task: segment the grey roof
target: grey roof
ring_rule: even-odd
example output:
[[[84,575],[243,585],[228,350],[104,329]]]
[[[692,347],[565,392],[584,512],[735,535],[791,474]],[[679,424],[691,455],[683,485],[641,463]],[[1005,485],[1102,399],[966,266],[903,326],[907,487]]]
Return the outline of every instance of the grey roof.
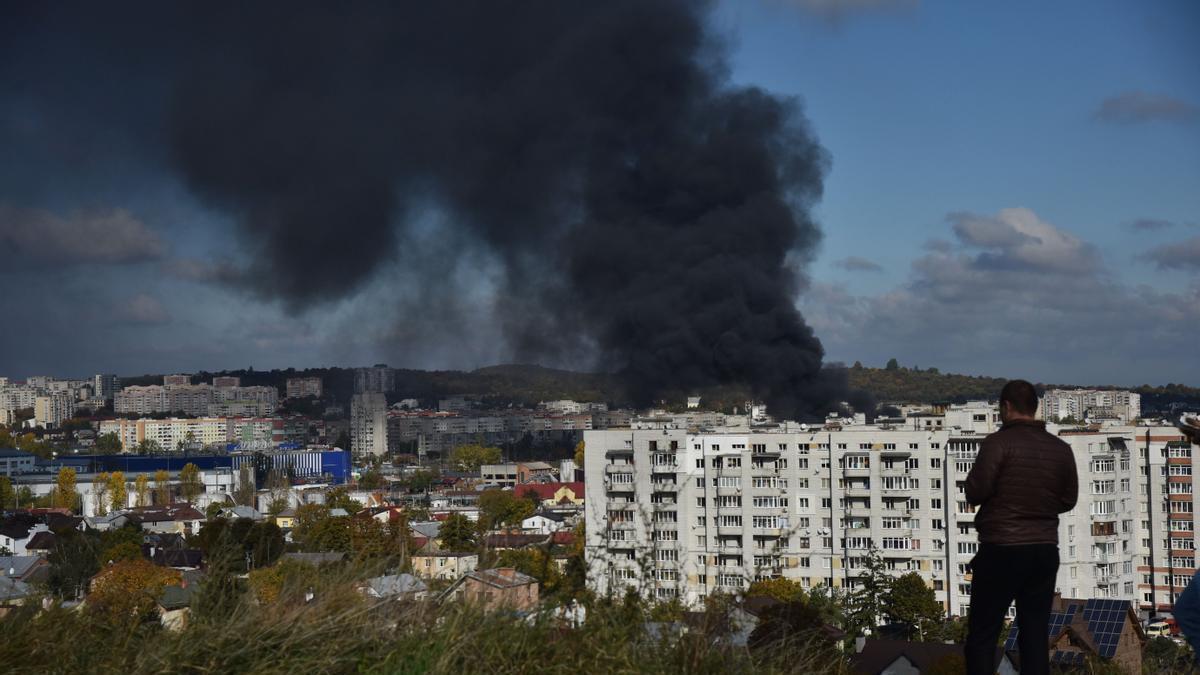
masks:
[[[24,556],[0,556],[0,576],[20,578],[30,571],[38,562],[41,558],[35,555],[28,555]]]
[[[158,599],[158,604],[166,610],[174,610],[189,607],[194,591],[193,587],[169,586],[165,586]]]
[[[341,508],[334,508],[329,510],[329,516],[334,517],[341,517],[350,515],[345,509]]]
[[[282,559],[300,562],[316,566],[324,563],[339,562],[345,560],[347,554],[336,552],[289,552],[282,555]]]
[[[369,579],[364,582],[367,593],[374,597],[384,598],[407,594],[417,593],[426,591],[427,587],[425,583],[411,574],[405,574],[381,576]]]
[[[437,521],[424,522],[412,523],[410,525],[412,530],[421,536],[431,539],[435,539],[439,536],[441,523]]]
[[[256,509],[249,506],[241,505],[237,505],[232,507],[226,507],[221,509],[221,515],[227,517],[231,516],[235,518],[244,518],[254,520],[262,520],[263,514]]]
[[[18,580],[5,577],[0,577],[0,600],[12,600],[24,598],[30,594],[31,590],[28,584]]]

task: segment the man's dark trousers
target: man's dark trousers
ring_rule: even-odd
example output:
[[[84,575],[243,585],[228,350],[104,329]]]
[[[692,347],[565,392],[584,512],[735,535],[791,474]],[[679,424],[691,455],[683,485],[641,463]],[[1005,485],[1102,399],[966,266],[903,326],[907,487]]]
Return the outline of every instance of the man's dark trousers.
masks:
[[[982,544],[972,562],[971,603],[968,622],[968,634],[965,652],[968,675],[990,675],[996,671],[995,655],[1000,632],[1007,609],[1015,599],[1021,675],[1040,675],[1048,672],[1048,624],[1059,562],[1057,545],[1053,544],[1005,545]]]

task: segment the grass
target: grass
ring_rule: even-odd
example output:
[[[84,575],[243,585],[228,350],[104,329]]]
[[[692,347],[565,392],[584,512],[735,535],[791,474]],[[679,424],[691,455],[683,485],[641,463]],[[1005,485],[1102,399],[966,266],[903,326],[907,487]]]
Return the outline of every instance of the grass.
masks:
[[[405,603],[370,604],[344,582],[324,582],[313,603],[288,598],[265,606],[252,602],[248,593],[230,614],[215,620],[194,619],[182,632],[165,631],[155,621],[114,625],[87,611],[33,605],[17,609],[0,622],[0,661],[10,673],[259,673],[295,675],[322,673],[539,673],[576,675],[580,672],[615,673],[844,672],[844,663],[807,649],[803,640],[773,648],[770,654],[752,654],[744,648],[726,646],[712,631],[703,628],[684,633],[667,631],[662,638],[651,638],[643,629],[647,614],[635,604],[596,602],[582,626],[572,628],[548,614],[530,619],[504,613],[486,613],[465,604]]]

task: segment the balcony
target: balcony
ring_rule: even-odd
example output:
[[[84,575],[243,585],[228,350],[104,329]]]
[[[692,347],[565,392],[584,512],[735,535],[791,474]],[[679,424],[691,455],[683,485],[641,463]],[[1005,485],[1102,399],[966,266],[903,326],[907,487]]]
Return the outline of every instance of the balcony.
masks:
[[[605,464],[605,475],[624,474],[633,474],[635,467],[631,464]]]
[[[636,547],[635,539],[627,539],[610,537],[606,539],[608,548],[621,549],[631,549]]]
[[[850,517],[870,517],[872,513],[870,506],[863,506],[851,506],[846,509],[846,515]]]
[[[893,448],[881,448],[879,451],[882,456],[890,456],[897,457],[901,456],[906,457],[911,455],[912,450],[905,445],[898,445]]]
[[[736,496],[741,495],[741,487],[717,486],[716,490],[717,496]]]
[[[635,484],[632,482],[615,482],[611,480],[605,480],[605,488],[610,492],[635,492]]]
[[[741,525],[717,525],[717,532],[718,536],[739,536],[743,534],[745,530],[745,527]]]
[[[909,475],[909,470],[905,467],[882,467],[879,474],[883,477],[901,477]]]
[[[622,456],[627,456],[625,457],[633,456],[634,452],[633,447],[625,447],[623,448],[609,448],[605,450],[605,454],[606,458]]]
[[[905,559],[913,557],[914,551],[910,549],[882,549],[880,552],[881,556],[885,558],[905,558]]]
[[[870,467],[847,467],[843,469],[843,475],[848,478],[857,477],[869,477],[871,473]]]
[[[674,482],[653,482],[650,489],[654,492],[678,492],[678,485]]]
[[[848,497],[871,497],[871,489],[872,488],[858,484],[850,484],[844,490],[844,494]]]

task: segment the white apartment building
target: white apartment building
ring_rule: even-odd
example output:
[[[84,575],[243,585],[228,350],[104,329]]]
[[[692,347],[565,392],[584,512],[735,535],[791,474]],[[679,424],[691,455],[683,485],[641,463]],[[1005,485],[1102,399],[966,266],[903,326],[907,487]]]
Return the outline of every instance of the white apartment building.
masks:
[[[923,429],[852,426],[807,429],[794,424],[753,430],[697,432],[671,427],[586,431],[587,519],[586,547],[590,581],[600,594],[632,585],[644,594],[696,604],[712,593],[740,591],[756,578],[783,576],[808,587],[824,584],[849,590],[857,585],[872,546],[897,575],[913,570],[924,578],[949,614],[964,616],[968,611],[971,579],[967,566],[978,549],[973,509],[964,498],[965,480],[992,419],[994,407],[966,406],[961,410],[972,427],[949,427]],[[1194,539],[1190,508],[1192,459],[1171,428],[1112,427],[1088,436],[1064,436],[1075,452],[1080,482],[1079,505],[1061,519],[1059,590],[1072,597],[1118,597],[1137,601],[1143,610],[1169,607],[1167,582],[1189,578],[1194,570]],[[1151,436],[1148,450],[1137,445],[1146,432]]]
[[[69,391],[56,391],[37,396],[34,401],[34,425],[46,428],[57,428],[65,421],[73,416],[75,407],[75,398]]]
[[[384,364],[377,364],[373,366],[355,369],[355,393],[377,392],[386,393],[395,389],[395,370]]]
[[[1124,423],[1135,422],[1141,415],[1140,394],[1121,390],[1070,389],[1050,389],[1045,392],[1041,402],[1041,409],[1043,418],[1050,421],[1057,421],[1072,418],[1077,420],[1094,419],[1114,419]]]
[[[122,419],[104,420],[100,422],[99,434],[115,433],[120,440],[124,452],[132,452],[142,441],[154,441],[165,451],[174,451],[182,444],[203,447],[228,443],[231,439],[231,428],[226,418],[209,418],[181,419],[140,419],[134,420]]]
[[[286,382],[286,394],[287,398],[299,398],[310,397],[320,398],[323,392],[322,379],[319,377],[307,377],[305,378],[288,378]]]
[[[168,384],[164,385],[134,386],[125,387],[116,393],[114,399],[114,411],[119,414],[124,413],[145,415],[162,412],[181,412],[185,414],[198,416],[211,415],[210,406],[240,402],[254,402],[254,415],[270,415],[275,411],[278,401],[278,391],[274,387],[264,386],[241,387],[237,386],[214,386],[207,384]],[[166,376],[172,378],[187,376]]]
[[[387,453],[387,404],[385,395],[381,392],[366,392],[353,395],[351,406],[350,434],[352,453],[357,456],[368,454],[379,456]]]

